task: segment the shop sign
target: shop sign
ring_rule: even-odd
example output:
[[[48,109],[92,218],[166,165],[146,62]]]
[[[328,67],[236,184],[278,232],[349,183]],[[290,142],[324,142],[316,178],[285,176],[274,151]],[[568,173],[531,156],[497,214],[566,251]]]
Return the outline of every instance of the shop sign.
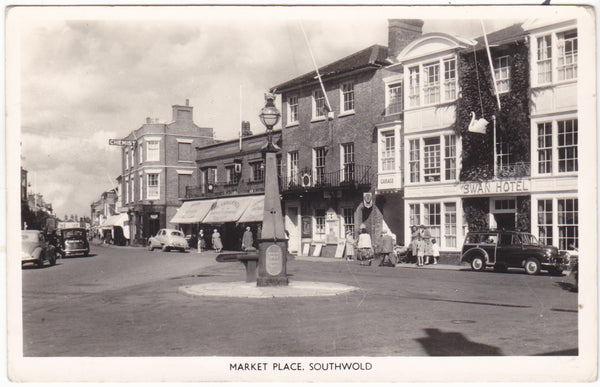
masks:
[[[136,144],[136,140],[132,140],[116,139],[109,139],[109,145],[122,146],[135,146]]]
[[[458,185],[461,195],[473,196],[478,195],[504,194],[525,193],[530,192],[530,180],[522,179],[517,180],[495,180],[478,182],[474,181],[465,182]]]

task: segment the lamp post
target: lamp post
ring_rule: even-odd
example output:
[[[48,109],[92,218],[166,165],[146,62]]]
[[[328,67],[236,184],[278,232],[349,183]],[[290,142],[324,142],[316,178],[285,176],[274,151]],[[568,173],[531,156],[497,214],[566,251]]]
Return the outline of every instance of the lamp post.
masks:
[[[273,127],[279,121],[280,113],[274,105],[275,95],[271,93],[265,93],[266,103],[259,116],[267,131],[267,143],[262,149],[265,159],[265,193],[262,231],[259,240],[259,252],[257,286],[277,286],[288,285],[287,270],[287,238],[285,233],[278,182],[278,178],[276,166],[276,154],[279,150],[278,146],[273,143]]]

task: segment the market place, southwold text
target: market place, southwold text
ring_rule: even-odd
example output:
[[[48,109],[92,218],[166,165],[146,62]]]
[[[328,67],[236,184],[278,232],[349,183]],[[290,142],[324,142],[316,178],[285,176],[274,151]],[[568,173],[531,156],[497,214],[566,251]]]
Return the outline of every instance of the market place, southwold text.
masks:
[[[229,363],[229,371],[265,371],[270,369],[274,371],[304,371],[305,369],[302,363],[298,362],[286,363],[282,363],[276,362],[272,363],[270,368],[268,362],[259,362],[257,363]],[[348,362],[341,362],[315,363],[312,362],[308,364],[308,371],[325,371],[348,370],[370,370],[373,368],[372,363]]]

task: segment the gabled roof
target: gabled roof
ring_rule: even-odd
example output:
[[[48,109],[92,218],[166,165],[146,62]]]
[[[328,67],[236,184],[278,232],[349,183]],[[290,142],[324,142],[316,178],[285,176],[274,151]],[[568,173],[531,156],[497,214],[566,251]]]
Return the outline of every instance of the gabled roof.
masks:
[[[319,68],[319,72],[322,78],[325,78],[344,73],[360,69],[371,67],[376,67],[376,68],[390,64],[390,62],[386,60],[388,51],[387,47],[380,45],[373,45],[367,48]],[[277,92],[298,86],[315,82],[316,76],[316,70],[303,75],[275,86],[270,89]]]
[[[527,34],[523,28],[523,23],[518,23],[496,31],[487,34],[487,39],[490,46],[497,44],[501,44],[505,43],[512,42],[523,39]],[[477,42],[475,46],[475,50],[484,49],[485,47],[485,41],[483,35],[473,40]]]

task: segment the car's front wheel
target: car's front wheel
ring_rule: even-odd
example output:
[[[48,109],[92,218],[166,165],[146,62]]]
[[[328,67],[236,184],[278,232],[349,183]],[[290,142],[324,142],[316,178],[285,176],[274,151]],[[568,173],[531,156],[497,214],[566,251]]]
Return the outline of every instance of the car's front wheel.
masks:
[[[525,263],[524,267],[528,275],[537,275],[540,271],[541,267],[539,261],[535,258],[529,258]]]
[[[480,255],[477,255],[472,258],[471,263],[471,268],[475,271],[481,271],[485,270],[486,266],[484,258]]]

